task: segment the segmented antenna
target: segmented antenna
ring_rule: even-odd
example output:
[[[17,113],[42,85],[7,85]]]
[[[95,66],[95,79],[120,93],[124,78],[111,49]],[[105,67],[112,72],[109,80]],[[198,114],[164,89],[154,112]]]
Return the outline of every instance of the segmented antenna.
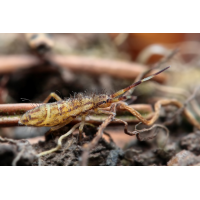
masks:
[[[150,79],[166,70],[171,66],[169,66],[156,73],[152,75],[141,80],[134,83],[126,88],[123,89],[118,91],[118,92],[115,93],[110,96],[112,98],[114,98],[125,93],[127,91],[134,87],[135,87],[143,82],[150,80]]]

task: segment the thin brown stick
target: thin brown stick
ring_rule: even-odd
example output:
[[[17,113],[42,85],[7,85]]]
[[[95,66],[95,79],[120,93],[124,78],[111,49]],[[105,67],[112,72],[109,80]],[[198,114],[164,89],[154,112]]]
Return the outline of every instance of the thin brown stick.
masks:
[[[0,116],[0,127],[7,127],[18,126],[18,122],[21,116]]]
[[[195,119],[189,110],[187,110],[182,103],[174,99],[164,99],[157,101],[154,107],[155,107],[155,113],[152,113],[152,110],[150,105],[129,105],[129,106],[123,103],[120,103],[119,110],[126,110],[133,114],[133,115],[139,119],[139,121],[131,119],[126,122],[128,122],[139,123],[137,122],[141,121],[145,124],[147,125],[151,125],[158,119],[160,111],[160,107],[163,106],[169,105],[173,105],[179,108],[180,108],[184,107],[183,113],[191,124],[198,128],[200,131],[200,126],[199,122]],[[11,115],[15,113],[22,114],[31,109],[35,106],[35,107],[38,105],[32,104],[0,104],[0,126],[5,126],[3,127],[10,126],[18,126],[18,122],[21,116],[17,115]],[[91,119],[86,118],[88,119],[85,120],[89,123],[99,124],[106,118],[102,118],[100,115],[99,117],[95,119],[95,117],[91,117]],[[146,118],[145,118],[138,112],[145,112],[146,114]],[[74,120],[73,123],[77,123],[80,122],[80,118],[76,120],[78,121]],[[153,116],[150,121],[149,119],[153,114]],[[109,109],[111,108],[106,108]]]
[[[43,104],[20,103],[22,104],[0,104],[0,127],[7,127],[14,126],[18,126],[18,122],[22,114],[23,114],[27,111],[32,109],[37,106]],[[150,119],[152,117],[152,113],[153,111],[151,105],[145,104],[137,104],[135,105],[130,105],[131,108],[138,110],[138,112],[144,113],[144,115],[143,115],[146,119]],[[105,120],[105,116],[98,115],[96,116],[92,116],[92,115],[86,118],[86,123],[90,123],[99,125]],[[125,120],[129,123],[138,123],[139,121],[131,116],[123,116],[123,113],[125,110],[116,109],[119,115],[119,117],[124,119]],[[82,119],[78,118],[74,120],[73,120],[72,124],[75,124],[80,122],[81,120]],[[110,110],[110,107],[109,107],[104,110]],[[113,122],[113,124],[118,124],[114,122]]]
[[[141,73],[147,70],[145,65],[138,64],[138,63],[113,60],[93,58],[92,57],[70,56],[62,57],[64,56],[53,56],[49,59],[63,67],[66,67],[71,70],[81,72],[85,72],[95,74],[97,75],[102,74],[107,74],[111,76],[126,79],[133,79],[139,75]],[[155,80],[161,83],[165,82],[167,77],[166,76],[166,75],[161,74],[162,76],[159,75]]]
[[[4,115],[5,116],[21,114],[23,114],[29,110],[30,110],[40,105],[43,105],[43,103],[35,104],[37,103],[31,104],[33,103],[18,103],[14,104],[0,104],[0,116]],[[135,109],[141,111],[139,112],[143,112],[147,113],[152,112],[152,110],[151,105],[147,104],[136,104],[132,105],[128,105],[131,107]],[[117,112],[124,111],[126,110],[122,108],[123,109],[117,109]],[[104,110],[109,111],[110,111],[110,107],[106,107],[108,108],[104,108]]]
[[[17,104],[0,104],[0,116],[18,115],[23,114],[29,110],[30,110],[40,105],[42,105],[42,103],[38,104],[34,103],[35,104],[29,103],[21,103]]]
[[[7,56],[0,56],[0,74],[7,73],[11,73],[19,69],[23,69],[28,67],[37,66],[35,65],[40,65],[43,63],[37,57],[29,55],[11,55]]]
[[[97,58],[93,57],[75,56],[65,56],[55,55],[51,56],[45,58],[49,61],[55,63],[59,66],[69,69],[76,72],[82,72],[94,74],[98,75],[103,74],[107,74],[114,77],[126,79],[134,79],[140,74],[147,70],[147,66],[132,62],[120,61],[104,59]],[[8,56],[0,56],[0,73],[11,73],[19,69],[23,69],[35,66],[41,65],[44,61],[35,56],[29,55],[10,55]],[[154,80],[161,83],[165,82],[167,78],[166,74],[161,74],[155,77]]]
[[[20,121],[19,120],[21,116],[2,116],[4,117],[0,117],[0,127],[6,127],[19,126],[18,121]],[[92,124],[97,125],[99,125],[107,118],[103,115],[99,115],[95,116],[91,115],[86,117],[86,122]],[[118,117],[126,121],[131,124],[136,124],[140,121],[138,119],[133,116],[125,116],[121,115],[120,117],[118,114]],[[80,122],[81,120],[81,118],[79,117],[75,119],[69,124],[73,125]],[[147,114],[141,116],[143,116],[148,120],[152,118],[153,114],[154,113],[149,113]],[[111,124],[114,125],[121,125],[118,122],[112,121]],[[25,125],[20,125],[20,126],[24,126]]]

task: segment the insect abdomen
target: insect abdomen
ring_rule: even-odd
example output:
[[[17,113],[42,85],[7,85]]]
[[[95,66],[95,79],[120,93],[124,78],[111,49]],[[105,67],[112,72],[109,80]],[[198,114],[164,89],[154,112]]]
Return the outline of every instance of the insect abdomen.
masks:
[[[43,122],[47,115],[46,109],[45,105],[42,105],[40,106],[28,111],[20,118],[19,123],[20,124],[28,125],[32,126],[36,126]]]
[[[62,123],[64,115],[61,116],[62,111],[64,107],[63,103],[61,108],[58,103],[62,104],[59,102],[54,102],[56,103],[51,103],[42,105],[31,110],[26,112],[21,118],[19,122],[19,124],[22,124],[30,126],[54,126],[60,123]]]
[[[31,110],[26,112],[21,118],[18,124],[22,124],[30,126],[39,126],[37,127],[46,126],[55,126],[61,123],[63,123],[68,119],[66,118],[77,116],[87,112],[88,111],[93,108],[93,103],[92,98],[86,98],[78,99],[79,98],[71,100],[63,101],[59,101],[54,103],[50,103],[42,105]]]

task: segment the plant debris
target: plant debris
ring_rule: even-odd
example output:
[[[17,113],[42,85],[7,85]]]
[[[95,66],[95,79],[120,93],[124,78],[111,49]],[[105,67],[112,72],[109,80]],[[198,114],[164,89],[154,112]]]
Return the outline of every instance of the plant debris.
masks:
[[[23,140],[14,140],[0,137],[0,165],[6,166],[11,165],[16,166],[14,165],[18,165],[25,166],[23,165],[29,166],[27,165],[32,165],[34,161],[38,159],[34,150],[32,146],[28,141],[28,140],[21,139]]]

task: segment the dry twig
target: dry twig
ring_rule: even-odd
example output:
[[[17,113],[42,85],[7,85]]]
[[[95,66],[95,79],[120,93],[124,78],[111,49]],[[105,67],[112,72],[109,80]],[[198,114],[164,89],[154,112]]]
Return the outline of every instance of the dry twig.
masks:
[[[120,104],[119,108],[117,109],[122,110],[127,110],[129,111],[141,121],[144,121],[141,115],[136,115],[139,113],[134,111],[134,113],[132,111],[136,109],[140,112],[144,112],[149,114],[145,117],[148,119],[153,115],[153,116],[150,121],[151,121],[149,125],[153,124],[157,119],[158,119],[161,106],[172,105],[173,105],[179,108],[183,108],[184,107],[183,112],[183,113],[191,124],[198,128],[200,131],[200,125],[198,121],[193,117],[190,111],[185,108],[182,103],[174,99],[164,99],[157,101],[154,107],[155,107],[155,113],[152,114],[152,109],[150,105],[141,104],[137,105],[132,105]],[[35,107],[38,105],[33,105],[29,103],[30,104],[1,104],[0,107],[0,116],[1,114],[0,121],[0,126],[17,126],[20,116],[14,115],[15,114],[21,115],[22,114],[31,109],[35,106]],[[89,123],[94,123],[98,124],[102,122],[105,118],[100,117],[95,119],[96,118],[90,117],[92,119],[87,118],[86,121]],[[134,122],[138,123],[138,119],[137,121],[130,118],[129,122]],[[79,118],[78,121],[74,120],[74,124],[75,123],[79,122]],[[104,110],[108,110],[111,108],[107,108]],[[150,122],[145,122],[148,123]]]
[[[140,74],[147,70],[147,66],[132,62],[120,61],[104,59],[88,57],[80,56],[66,56],[54,55],[50,57],[45,57],[48,61],[56,64],[61,67],[77,72],[82,72],[94,74],[98,75],[103,74],[107,74],[114,77],[126,79],[134,79]],[[34,66],[38,66],[44,63],[45,60],[42,60],[35,56],[29,55],[11,55],[9,56],[0,56],[0,73],[10,73],[15,71],[19,69],[23,69],[28,68]],[[166,81],[167,77],[165,74],[160,74],[153,79],[156,81],[162,83]]]
[[[38,106],[43,104],[20,103],[22,104],[0,104],[0,127],[7,127],[14,126],[18,126],[18,122],[22,114],[23,114],[29,110],[30,110]],[[150,119],[152,117],[152,113],[153,111],[151,105],[145,104],[136,104],[134,105],[128,105],[132,108],[138,110],[138,112],[144,113],[144,115],[143,115],[146,119]],[[86,121],[87,123],[98,124],[98,125],[102,123],[103,120],[105,120],[105,117],[100,115],[96,116],[92,116],[86,117]],[[123,109],[117,109],[118,114],[122,113],[122,116],[119,117],[122,118],[128,122],[129,123],[138,123],[139,121],[135,118],[131,116],[123,116],[123,111],[126,111]],[[76,118],[70,123],[74,124],[78,123],[82,120],[80,118]],[[104,109],[107,111],[111,110],[110,109],[109,107]]]

